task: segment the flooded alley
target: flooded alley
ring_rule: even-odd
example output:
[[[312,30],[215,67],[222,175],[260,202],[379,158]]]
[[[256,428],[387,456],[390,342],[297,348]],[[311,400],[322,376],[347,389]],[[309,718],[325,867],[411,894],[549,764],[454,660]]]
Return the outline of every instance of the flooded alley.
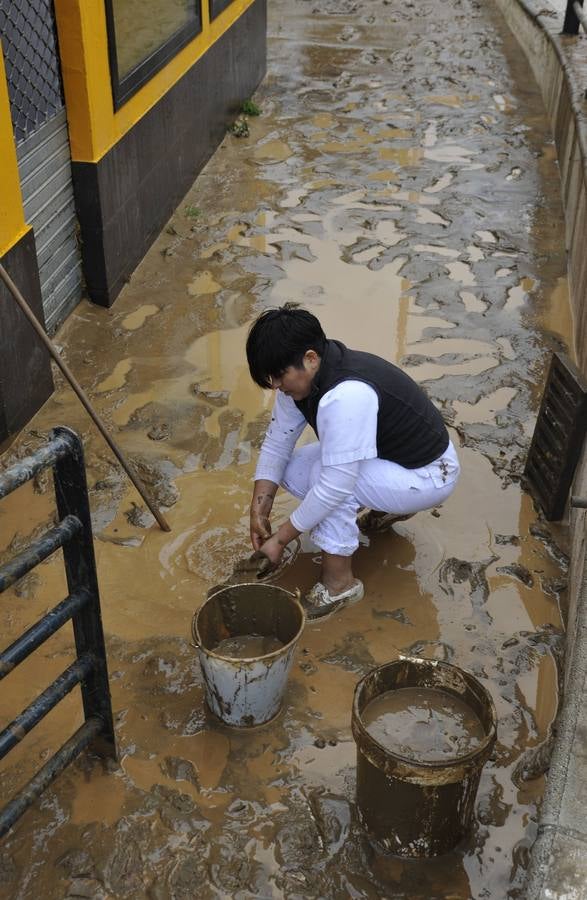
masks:
[[[32,451],[55,424],[73,427],[84,439],[120,766],[106,766],[84,755],[27,812],[0,846],[0,897],[12,898],[305,898],[503,899],[520,897],[539,810],[562,677],[565,532],[543,521],[519,485],[551,350],[568,349],[570,330],[563,221],[556,156],[541,98],[520,50],[493,7],[474,0],[371,0],[269,0],[268,74],[254,98],[262,115],[247,117],[248,135],[228,134],[110,310],[82,301],[56,337],[62,353],[163,509],[173,531],[161,532],[62,380],[52,397],[0,459],[3,468]],[[210,588],[225,581],[249,548],[249,507],[255,463],[274,399],[251,381],[244,356],[247,330],[260,310],[294,300],[318,315],[328,336],[390,359],[422,385],[444,416],[463,469],[457,489],[446,503],[383,531],[361,536],[355,574],[365,583],[365,599],[322,623],[308,624],[300,639],[282,714],[268,725],[247,731],[223,727],[205,709],[202,678],[190,633],[191,618]],[[478,678],[494,698],[498,718],[497,743],[481,777],[473,834],[456,851],[430,860],[401,859],[375,851],[357,820],[351,710],[354,687],[363,674],[401,654],[452,662]],[[0,775],[3,798],[11,796],[82,721],[80,698],[75,691],[5,759]],[[6,645],[67,593],[60,552],[2,596],[0,624]],[[41,477],[0,503],[0,551],[2,562],[53,522],[53,488]],[[65,628],[14,673],[0,699],[2,720],[10,722],[72,660],[72,634]],[[319,553],[305,535],[279,574],[278,586],[305,591],[318,579]],[[298,504],[279,491],[273,515],[280,522]]]

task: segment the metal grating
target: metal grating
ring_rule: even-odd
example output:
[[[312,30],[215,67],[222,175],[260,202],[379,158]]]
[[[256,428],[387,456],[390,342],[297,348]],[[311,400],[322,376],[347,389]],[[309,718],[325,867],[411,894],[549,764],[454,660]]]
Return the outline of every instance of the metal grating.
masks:
[[[0,0],[0,35],[3,47],[15,141],[19,144],[32,134],[62,109],[64,105],[54,24],[53,4],[50,0]]]
[[[79,302],[82,290],[81,258],[77,237],[77,221],[71,174],[70,152],[65,111],[61,111],[18,147],[18,162],[26,221],[33,226],[35,239],[46,327],[51,334]]]
[[[527,459],[524,474],[525,485],[541,506],[547,519],[551,521],[560,520],[564,513],[569,491],[587,430],[587,381],[565,354],[554,353],[552,359],[532,440]]]

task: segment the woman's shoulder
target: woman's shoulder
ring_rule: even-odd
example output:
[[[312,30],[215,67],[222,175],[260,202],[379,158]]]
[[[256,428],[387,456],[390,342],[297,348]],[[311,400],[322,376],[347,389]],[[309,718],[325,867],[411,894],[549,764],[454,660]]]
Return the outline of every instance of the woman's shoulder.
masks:
[[[344,380],[339,382],[326,393],[323,396],[320,401],[319,406],[342,402],[363,403],[378,403],[378,396],[374,387],[367,382],[362,380],[353,378]]]

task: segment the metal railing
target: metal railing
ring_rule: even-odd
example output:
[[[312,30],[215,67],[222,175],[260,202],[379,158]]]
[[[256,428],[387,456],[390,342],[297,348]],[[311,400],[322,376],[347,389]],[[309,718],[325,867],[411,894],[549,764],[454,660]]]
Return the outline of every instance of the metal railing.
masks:
[[[62,426],[51,431],[51,439],[33,454],[14,465],[0,476],[0,500],[27,482],[44,469],[52,467],[59,523],[0,568],[0,594],[58,549],[62,547],[69,594],[0,654],[0,681],[66,623],[72,619],[77,659],[10,724],[0,732],[0,760],[76,686],[80,684],[85,722],[0,812],[0,838],[4,835],[53,780],[87,747],[103,757],[117,758],[91,523],[82,443],[76,433]]]
[[[567,4],[563,28],[563,34],[577,35],[579,31],[580,24],[586,32],[587,30],[587,15],[583,8],[583,0],[567,0]]]

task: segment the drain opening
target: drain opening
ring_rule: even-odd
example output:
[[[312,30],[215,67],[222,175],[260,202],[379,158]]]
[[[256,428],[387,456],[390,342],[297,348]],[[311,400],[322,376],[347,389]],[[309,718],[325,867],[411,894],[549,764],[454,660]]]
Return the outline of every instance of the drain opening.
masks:
[[[524,485],[541,506],[547,520],[556,521],[562,518],[587,429],[587,381],[565,354],[553,353],[537,420],[523,475]]]

